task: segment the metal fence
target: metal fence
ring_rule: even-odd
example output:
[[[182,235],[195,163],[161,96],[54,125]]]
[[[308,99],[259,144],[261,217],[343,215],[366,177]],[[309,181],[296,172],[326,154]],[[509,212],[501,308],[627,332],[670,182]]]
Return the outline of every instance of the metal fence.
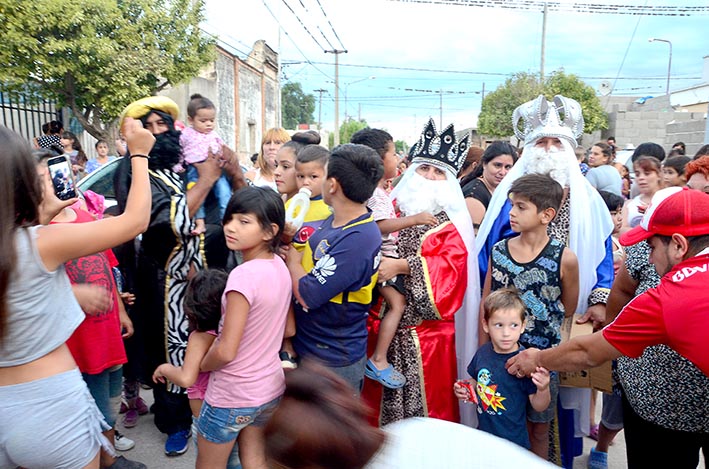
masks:
[[[42,100],[35,102],[27,102],[24,100],[12,100],[7,93],[0,92],[0,123],[20,134],[29,141],[36,137],[42,135],[42,125],[53,120],[57,120],[62,121],[61,107],[59,109],[54,101]]]

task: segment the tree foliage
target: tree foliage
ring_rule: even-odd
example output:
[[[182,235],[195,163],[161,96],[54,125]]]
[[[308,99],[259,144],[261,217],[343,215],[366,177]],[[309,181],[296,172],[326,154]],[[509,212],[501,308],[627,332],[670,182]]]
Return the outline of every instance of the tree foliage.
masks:
[[[409,149],[409,146],[405,141],[401,140],[397,140],[394,142],[395,146],[395,151],[398,153],[407,153]]]
[[[109,127],[115,127],[115,121],[124,106],[136,99],[154,94],[167,87],[189,80],[214,58],[213,40],[206,37],[198,27],[203,15],[203,0],[37,0],[30,2],[11,0],[0,0],[0,34],[3,39],[0,49],[0,82],[4,91],[26,97],[28,89],[37,90],[39,94],[69,108],[88,132],[96,138],[109,138]]]
[[[508,137],[514,135],[512,124],[512,114],[516,107],[543,94],[550,100],[558,94],[574,99],[579,102],[582,108],[585,122],[585,132],[589,133],[598,130],[607,128],[607,116],[603,109],[594,89],[572,74],[567,74],[562,70],[554,72],[546,78],[543,84],[539,82],[539,75],[521,72],[508,79],[494,91],[484,98],[478,122],[478,127],[481,134],[498,137]]]
[[[282,99],[281,98],[282,121],[285,128],[292,129],[297,128],[298,124],[310,124],[314,122],[315,98],[312,94],[304,94],[301,84],[297,82],[292,82],[284,85],[281,89]]]
[[[340,143],[342,144],[350,142],[352,135],[358,131],[368,127],[367,123],[364,119],[360,120],[356,120],[348,117],[340,126]],[[332,133],[329,136],[329,148],[332,149],[334,145],[334,137]]]

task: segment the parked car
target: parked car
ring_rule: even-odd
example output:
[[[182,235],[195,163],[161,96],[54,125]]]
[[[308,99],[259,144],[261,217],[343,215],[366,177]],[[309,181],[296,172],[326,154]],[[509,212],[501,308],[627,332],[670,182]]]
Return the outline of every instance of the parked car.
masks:
[[[77,188],[82,192],[90,190],[105,197],[105,207],[107,208],[117,204],[113,181],[114,174],[122,158],[117,158],[82,178],[77,184]]]
[[[122,158],[117,158],[82,178],[77,184],[77,188],[82,192],[90,190],[105,197],[105,207],[107,208],[117,204],[113,182],[114,174]],[[240,164],[243,173],[249,170],[242,164]]]

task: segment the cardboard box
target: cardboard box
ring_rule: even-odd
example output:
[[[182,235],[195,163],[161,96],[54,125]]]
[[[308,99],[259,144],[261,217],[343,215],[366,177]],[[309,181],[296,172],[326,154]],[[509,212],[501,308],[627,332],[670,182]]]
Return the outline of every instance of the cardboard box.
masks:
[[[612,393],[611,361],[609,361],[597,367],[576,372],[559,372],[561,386],[586,388],[592,388],[607,393]],[[562,324],[562,343],[567,341],[577,336],[585,335],[593,333],[593,327],[591,323],[579,324],[576,323],[577,316],[573,316],[569,318],[566,318]]]

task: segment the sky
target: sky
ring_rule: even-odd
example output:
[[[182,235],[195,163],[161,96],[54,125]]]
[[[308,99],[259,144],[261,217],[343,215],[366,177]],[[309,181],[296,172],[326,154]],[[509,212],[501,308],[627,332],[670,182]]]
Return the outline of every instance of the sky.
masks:
[[[300,82],[304,91],[316,96],[315,120],[318,121],[318,89],[327,90],[322,95],[322,127],[331,131],[334,127],[335,66],[334,55],[323,50],[344,49],[348,52],[339,55],[340,124],[346,116],[365,119],[370,126],[387,129],[394,137],[413,144],[429,117],[433,117],[438,128],[453,122],[457,130],[476,126],[483,93],[493,91],[515,72],[536,73],[540,71],[543,16],[541,10],[427,3],[419,1],[373,0],[206,0],[204,30],[219,37],[220,43],[242,58],[250,51],[255,41],[262,39],[280,54],[282,69],[281,82]],[[709,12],[687,16],[660,16],[548,11],[546,31],[545,74],[561,69],[579,76],[596,90],[605,79],[613,85],[612,95],[659,96],[665,93],[669,53],[668,43],[647,41],[652,37],[670,40],[672,45],[671,91],[685,88],[701,81],[703,57],[709,55],[709,36],[706,31]],[[591,0],[593,4],[636,6],[707,6],[706,0]],[[521,4],[520,0],[506,0],[508,5]],[[570,1],[560,0],[561,5],[571,5]]]

